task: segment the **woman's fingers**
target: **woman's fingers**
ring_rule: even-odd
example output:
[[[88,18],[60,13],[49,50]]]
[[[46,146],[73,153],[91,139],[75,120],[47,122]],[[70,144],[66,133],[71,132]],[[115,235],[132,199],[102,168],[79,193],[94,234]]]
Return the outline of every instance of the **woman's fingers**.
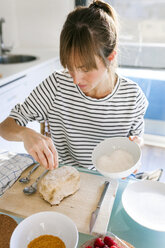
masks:
[[[58,155],[57,150],[56,150],[54,145],[52,141],[53,140],[50,140],[50,144],[49,148],[51,151],[53,155],[54,164],[54,168],[57,168],[58,166]]]
[[[133,173],[134,174],[136,174],[138,172],[137,168]]]
[[[43,151],[36,149],[38,150],[34,150],[28,153],[33,156],[32,157],[43,166],[47,169],[49,169],[48,162],[46,157],[44,153],[45,152],[41,152]]]
[[[38,156],[44,167],[50,170],[52,170],[56,168],[57,166],[58,168],[58,157],[57,152],[51,139],[51,138],[46,137],[43,141],[43,143],[41,147],[38,147],[39,151],[38,149]]]
[[[46,163],[44,163],[44,167],[46,164],[46,168],[50,170],[53,170],[55,167],[54,159],[54,155],[53,154],[49,148],[50,147],[46,147],[43,152],[43,154],[45,157],[47,161],[47,165]]]
[[[42,165],[47,169],[51,169],[50,168],[48,168],[52,166],[52,163],[51,166],[50,165],[51,162],[49,161],[48,160],[47,156],[46,156],[44,151],[40,150],[38,150],[37,153],[38,156],[41,164]]]
[[[133,141],[139,145],[140,146],[144,145],[143,144],[143,138],[136,136],[129,136],[129,140],[132,141]]]
[[[136,136],[129,136],[129,140],[132,141],[134,141],[138,139],[138,137]]]
[[[29,152],[30,155],[40,164],[41,164],[41,162],[37,154],[38,153],[31,151],[33,152]]]
[[[25,136],[24,134],[24,145],[29,154],[33,156],[35,160],[39,162],[41,164],[47,169],[52,170],[58,167],[58,154],[50,137],[47,137],[41,134],[31,131],[30,132],[30,136],[26,134]]]
[[[44,151],[44,153],[47,159],[48,163],[47,167],[51,170],[57,168],[58,166],[58,155],[57,150],[56,150],[54,145],[51,139],[52,138],[46,137],[46,145]]]

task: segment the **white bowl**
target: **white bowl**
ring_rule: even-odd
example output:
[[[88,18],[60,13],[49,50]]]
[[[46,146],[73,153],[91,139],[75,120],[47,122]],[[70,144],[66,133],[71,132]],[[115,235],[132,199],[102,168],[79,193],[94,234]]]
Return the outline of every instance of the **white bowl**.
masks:
[[[78,243],[78,231],[76,226],[72,220],[68,217],[60,213],[56,212],[48,211],[50,212],[40,212],[32,215],[24,219],[16,228],[13,233],[11,237],[10,244],[10,248],[27,248],[27,246],[30,242],[31,241],[41,235],[47,235],[45,234],[51,235],[58,236],[65,244],[67,248],[76,248]]]
[[[123,178],[128,176],[140,167],[141,154],[141,150],[139,146],[139,145],[134,142],[129,140],[129,138],[125,137],[116,137],[114,138],[108,138],[99,143],[94,149],[92,153],[92,160],[93,164],[97,170],[98,171],[103,175],[106,177],[111,178]],[[123,167],[120,172],[120,169],[116,172],[109,167],[103,168],[105,166],[100,166],[99,161],[99,160],[102,156],[106,156],[110,157],[113,152],[119,150],[129,153],[133,161],[132,162],[131,167],[129,163],[129,167],[123,170]]]

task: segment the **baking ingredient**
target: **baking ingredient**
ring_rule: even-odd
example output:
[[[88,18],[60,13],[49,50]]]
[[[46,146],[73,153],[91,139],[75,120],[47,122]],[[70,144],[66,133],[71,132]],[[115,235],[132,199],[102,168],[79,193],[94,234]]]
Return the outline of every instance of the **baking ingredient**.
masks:
[[[116,244],[114,240],[110,237],[109,236],[105,236],[104,239],[104,243],[110,247],[111,246]]]
[[[97,161],[97,165],[98,169],[103,170],[110,173],[114,173],[121,172],[127,170],[133,166],[134,164],[134,160],[132,154],[126,151],[121,149],[116,149],[118,150],[114,150],[110,155],[102,155]]]
[[[97,238],[94,243],[94,247],[104,247],[104,243],[102,239],[101,238]]]
[[[63,166],[61,167],[56,169],[48,172],[44,178],[41,181],[39,185],[39,191],[43,198],[47,201],[52,205],[56,205],[60,203],[63,199],[64,198],[75,193],[80,187],[80,174],[76,168],[69,166]]]
[[[65,244],[64,243],[59,237],[51,235],[42,235],[38,237],[33,240],[29,243],[27,248],[58,248],[56,247],[61,248],[66,248]]]
[[[97,238],[93,239],[86,242],[81,246],[79,247],[82,248],[125,248],[124,242],[127,246],[127,247],[132,248],[136,248],[127,242],[123,240],[123,243],[119,242],[121,241],[119,240],[115,237],[101,235]]]
[[[11,236],[13,232],[17,225],[17,223],[14,219],[9,216],[4,214],[0,214],[0,248],[9,248],[10,244],[10,242]]]
[[[93,245],[94,246],[87,246],[84,248],[122,248],[120,247],[119,247],[115,241],[110,237],[109,236],[105,236],[104,239],[100,237],[95,239]]]

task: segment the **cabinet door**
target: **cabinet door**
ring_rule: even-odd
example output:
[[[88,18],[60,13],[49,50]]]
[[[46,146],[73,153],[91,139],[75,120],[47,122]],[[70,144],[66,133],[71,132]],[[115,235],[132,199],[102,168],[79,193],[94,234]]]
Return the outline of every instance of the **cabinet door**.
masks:
[[[0,87],[0,122],[4,120],[9,114],[12,108],[19,102],[23,101],[25,92],[26,92],[26,81],[27,79],[25,74],[24,76],[23,76],[12,81],[7,83],[7,84]],[[0,137],[0,150],[6,150],[14,152],[21,152],[25,153],[26,151],[24,148],[24,147],[23,143],[19,142],[13,142],[5,140],[4,139]]]
[[[60,64],[59,59],[55,59],[46,64],[33,69],[28,72],[28,74],[14,80],[5,85],[0,87],[0,122],[4,120],[9,114],[11,110],[16,104],[24,101],[25,99],[35,87],[56,70],[58,70],[62,68]],[[0,139],[0,149],[3,149],[15,152],[26,152],[26,151],[22,142],[15,142],[7,141],[1,138]],[[27,126],[28,127],[33,129],[38,132],[40,132],[40,124],[36,122],[29,122]]]
[[[11,110],[18,102],[22,102],[23,101],[26,90],[26,86],[25,88],[27,78],[26,77],[25,75],[21,77],[8,83],[7,84],[0,87],[0,103],[1,101],[0,108],[0,121],[4,120],[9,114]]]
[[[58,70],[62,69],[62,67],[60,63],[59,58],[56,58],[54,59],[48,63],[40,66],[38,68],[34,68],[36,69],[30,71],[27,76],[28,77],[28,81],[27,90],[29,93],[39,84],[55,71]]]

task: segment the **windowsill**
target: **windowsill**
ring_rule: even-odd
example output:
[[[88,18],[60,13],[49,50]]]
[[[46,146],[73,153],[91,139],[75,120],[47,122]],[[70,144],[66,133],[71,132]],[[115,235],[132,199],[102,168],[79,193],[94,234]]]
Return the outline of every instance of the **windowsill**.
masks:
[[[161,136],[148,134],[144,134],[144,144],[147,145],[156,146],[165,148],[165,136]]]

